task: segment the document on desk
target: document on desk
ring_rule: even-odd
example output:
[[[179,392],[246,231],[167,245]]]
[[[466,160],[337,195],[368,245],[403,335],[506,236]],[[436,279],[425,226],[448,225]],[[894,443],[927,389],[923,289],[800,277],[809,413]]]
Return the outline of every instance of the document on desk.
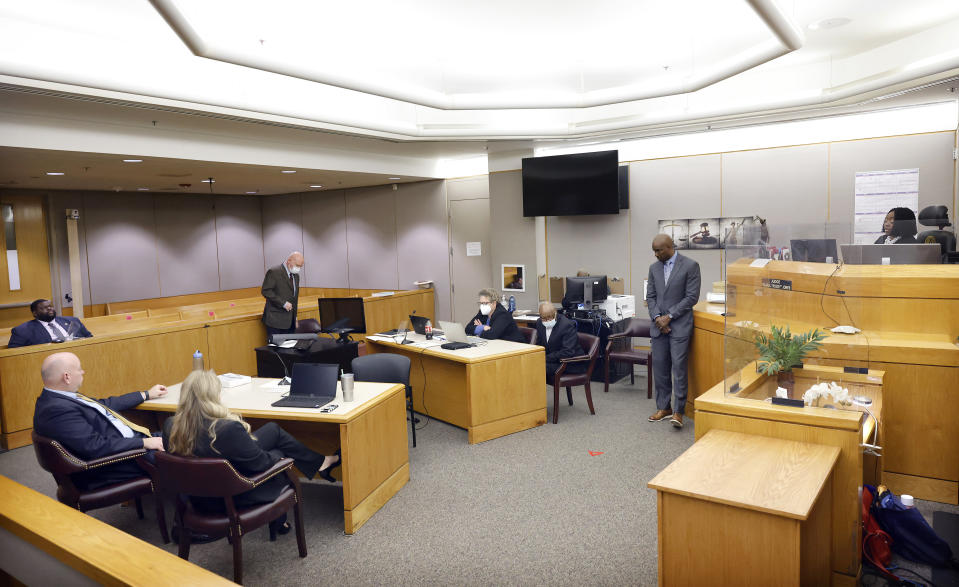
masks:
[[[279,385],[279,380],[271,381],[264,383],[259,386],[259,389],[269,392],[278,393],[288,392],[291,386],[289,385]]]
[[[390,336],[371,335],[373,336],[367,336],[366,339],[375,341],[386,342],[397,342],[396,338]]]

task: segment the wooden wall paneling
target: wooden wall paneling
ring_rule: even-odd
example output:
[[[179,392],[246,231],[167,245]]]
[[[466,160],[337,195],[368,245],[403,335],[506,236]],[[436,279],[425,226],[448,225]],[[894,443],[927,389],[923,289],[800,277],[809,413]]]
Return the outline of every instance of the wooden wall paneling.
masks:
[[[688,389],[686,414],[694,417],[695,399],[700,395],[724,379],[723,335],[699,328],[694,328],[689,355],[688,374]]]
[[[3,193],[0,202],[11,205],[13,209],[20,280],[20,289],[11,291],[7,269],[6,252],[2,256],[2,274],[0,274],[0,304],[27,303],[39,298],[49,299],[51,295],[50,262],[49,257],[47,224],[41,195]],[[12,321],[24,316],[22,310],[15,309],[3,317],[15,325]],[[25,320],[33,317],[27,308]]]
[[[495,360],[469,364],[467,376],[470,382],[471,395],[468,401],[471,405],[471,426],[476,426],[509,417],[521,413],[540,411],[545,422],[547,401],[545,371],[545,353],[541,351],[511,356]],[[599,403],[599,395],[594,398],[594,405]],[[581,395],[582,399],[581,406],[585,406],[585,397]]]
[[[246,288],[181,295],[115,302],[109,304],[110,313],[119,313],[143,310],[169,308],[215,302],[246,299],[260,296],[260,286]]]
[[[257,372],[255,348],[264,345],[266,340],[266,328],[258,316],[242,319],[238,319],[222,322],[213,322],[206,330],[209,352],[206,367],[214,370],[217,374],[232,373],[255,376]]]

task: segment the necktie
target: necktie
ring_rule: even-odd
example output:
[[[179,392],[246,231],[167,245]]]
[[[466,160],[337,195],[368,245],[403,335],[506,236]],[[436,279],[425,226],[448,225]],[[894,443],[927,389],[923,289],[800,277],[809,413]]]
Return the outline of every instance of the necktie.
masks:
[[[105,408],[108,412],[133,430],[147,437],[151,437],[151,432],[146,428],[130,421],[117,412],[113,410],[105,405],[78,392],[77,397],[82,400],[94,403],[98,403]]]
[[[291,289],[295,294],[295,287],[294,278],[292,274],[289,274],[289,280],[291,288]]]
[[[54,325],[52,321],[46,323],[48,328],[51,335],[52,340],[56,342],[61,342],[64,340],[62,336]]]

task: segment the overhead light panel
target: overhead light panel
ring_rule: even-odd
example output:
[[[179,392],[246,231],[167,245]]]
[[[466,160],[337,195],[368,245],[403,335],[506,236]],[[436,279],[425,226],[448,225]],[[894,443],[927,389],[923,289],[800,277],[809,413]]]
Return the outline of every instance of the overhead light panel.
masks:
[[[122,161],[125,163],[138,163],[142,162],[142,159],[123,159]]]
[[[324,186],[320,185],[311,185],[308,187],[313,188],[321,188]]]
[[[51,176],[61,176],[66,174],[63,172],[46,172],[46,175]]]
[[[298,172],[295,170],[281,170],[281,173],[288,174],[292,174]]]

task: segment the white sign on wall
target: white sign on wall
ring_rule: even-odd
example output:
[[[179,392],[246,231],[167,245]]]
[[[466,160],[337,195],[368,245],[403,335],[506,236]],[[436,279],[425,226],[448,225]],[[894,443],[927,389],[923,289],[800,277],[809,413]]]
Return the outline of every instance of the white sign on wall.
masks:
[[[478,242],[466,242],[466,256],[481,256],[481,242],[477,241]]]
[[[861,172],[855,173],[854,244],[873,244],[882,233],[882,226],[884,218],[891,209],[897,207],[906,207],[918,213],[919,175],[919,168],[910,169]]]

